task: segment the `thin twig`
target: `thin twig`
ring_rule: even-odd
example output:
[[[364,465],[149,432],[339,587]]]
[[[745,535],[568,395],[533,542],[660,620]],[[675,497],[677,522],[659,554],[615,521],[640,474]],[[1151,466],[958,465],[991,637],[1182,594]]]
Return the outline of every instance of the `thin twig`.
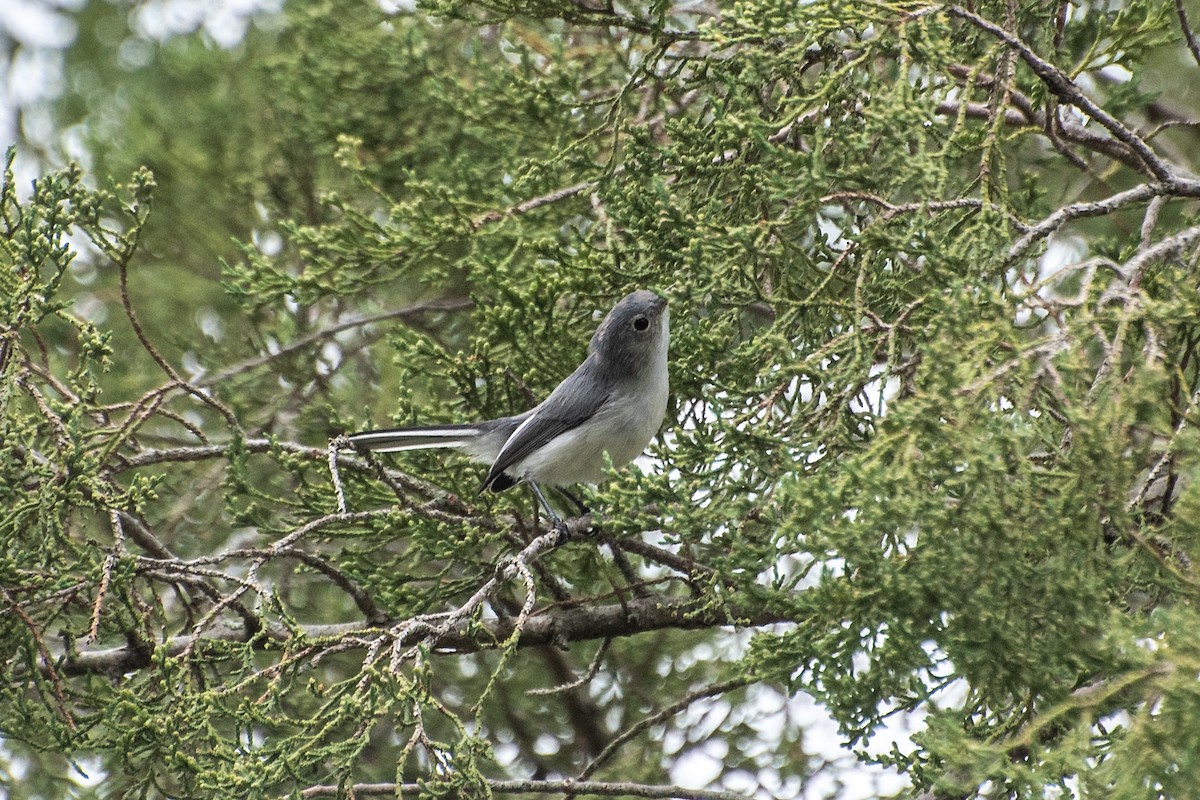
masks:
[[[1063,101],[1078,108],[1106,129],[1118,140],[1130,147],[1139,157],[1145,169],[1159,181],[1169,183],[1174,177],[1172,171],[1143,140],[1121,122],[1095,103],[1059,68],[1037,55],[1030,46],[1015,34],[961,6],[949,5],[945,10],[951,15],[965,20],[1014,48],[1022,59],[1042,81],[1053,94]]]
[[[1151,247],[1153,231],[1157,224],[1160,213],[1166,202],[1167,198],[1159,194],[1153,198],[1148,205],[1143,220],[1140,231],[1140,246],[1143,250]]]
[[[28,629],[38,650],[41,661],[41,672],[48,677],[53,688],[56,703],[62,716],[71,730],[76,730],[76,724],[71,714],[65,697],[64,684],[60,673],[56,666],[56,661],[51,655],[42,637],[42,632],[31,617],[16,601],[7,588],[0,586],[0,591],[11,610]]]
[[[349,445],[349,438],[343,434],[330,440],[327,450],[327,462],[335,492],[337,511],[341,513],[347,513],[347,507],[344,489],[338,467],[338,450]]]
[[[105,558],[102,568],[101,579],[93,605],[91,622],[86,640],[89,644],[94,644],[98,637],[101,613],[103,602],[111,582],[112,572],[117,562],[119,555],[123,553],[125,537],[120,512],[110,509],[110,523],[114,536],[114,545]]]
[[[275,554],[279,557],[293,558],[316,570],[330,579],[339,588],[348,595],[369,622],[376,625],[385,624],[388,618],[386,613],[379,607],[368,593],[347,575],[320,556],[297,548],[290,547],[282,549]]]
[[[184,379],[150,341],[133,306],[128,285],[128,264],[132,249],[128,252],[114,259],[118,267],[120,296],[125,313],[139,341],[150,356],[177,386],[212,408],[225,419],[231,430],[239,430],[239,425],[235,414],[226,406]]]
[[[570,198],[590,189],[596,185],[596,181],[585,181],[562,188],[544,195],[524,201],[505,210],[495,210],[489,211],[475,218],[471,223],[473,230],[478,230],[488,224],[498,222],[508,217],[520,215],[544,206]]]
[[[267,364],[348,330],[394,319],[405,320],[433,312],[450,312],[471,309],[475,303],[468,298],[460,298],[425,302],[361,317],[355,317],[309,333],[288,343],[275,351],[251,358],[196,380],[195,385],[204,387],[223,382],[229,378]]]
[[[1081,202],[1062,207],[1027,230],[1025,234],[1010,247],[1007,257],[1008,264],[1021,258],[1037,242],[1049,236],[1068,222],[1075,219],[1102,216],[1113,212],[1127,205],[1147,201],[1166,193],[1166,187],[1158,183],[1145,183],[1098,201]],[[1195,190],[1200,194],[1200,181]]]
[[[613,756],[619,748],[646,729],[679,713],[698,701],[739,689],[751,683],[751,679],[743,677],[705,687],[689,694],[678,701],[636,722],[612,740],[577,776],[577,780],[582,781],[590,776]]]
[[[1185,10],[1183,0],[1175,0],[1175,7],[1187,45],[1197,65],[1200,65],[1200,44],[1197,43],[1196,37],[1189,24]]]
[[[545,688],[538,688],[527,690],[526,695],[531,696],[546,696],[565,693],[580,687],[590,682],[598,674],[599,668],[612,642],[612,638],[606,638],[598,649],[585,673],[574,680],[567,683]]]

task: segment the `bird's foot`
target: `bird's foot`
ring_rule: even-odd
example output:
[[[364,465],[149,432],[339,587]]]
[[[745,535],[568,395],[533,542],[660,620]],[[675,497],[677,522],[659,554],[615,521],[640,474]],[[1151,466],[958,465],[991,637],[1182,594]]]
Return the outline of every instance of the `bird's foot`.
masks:
[[[574,537],[569,525],[560,518],[555,517],[551,524],[551,529],[558,534],[553,546],[558,547],[567,543]]]
[[[592,514],[584,514],[567,520],[555,517],[551,522],[551,529],[558,534],[554,547],[560,546],[568,542],[586,537],[592,529]]]

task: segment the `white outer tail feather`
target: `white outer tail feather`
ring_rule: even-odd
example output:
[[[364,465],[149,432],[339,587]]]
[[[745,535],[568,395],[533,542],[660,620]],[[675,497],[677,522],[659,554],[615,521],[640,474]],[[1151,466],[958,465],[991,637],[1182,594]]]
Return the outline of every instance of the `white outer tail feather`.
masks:
[[[461,428],[452,429],[440,428],[408,429],[373,431],[352,435],[349,440],[356,446],[379,452],[398,452],[410,450],[438,448],[453,448],[460,449],[468,446],[479,435],[477,431],[465,430]]]

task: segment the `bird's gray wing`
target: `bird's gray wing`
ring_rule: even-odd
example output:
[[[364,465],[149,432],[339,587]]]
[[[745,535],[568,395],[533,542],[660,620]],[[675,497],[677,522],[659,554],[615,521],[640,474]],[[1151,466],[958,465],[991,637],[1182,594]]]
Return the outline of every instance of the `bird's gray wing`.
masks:
[[[561,383],[539,407],[535,408],[504,444],[485,479],[481,490],[501,491],[513,485],[519,476],[509,477],[503,473],[558,436],[577,427],[593,417],[601,406],[607,401],[609,392],[594,378],[584,377],[588,374],[582,367]]]

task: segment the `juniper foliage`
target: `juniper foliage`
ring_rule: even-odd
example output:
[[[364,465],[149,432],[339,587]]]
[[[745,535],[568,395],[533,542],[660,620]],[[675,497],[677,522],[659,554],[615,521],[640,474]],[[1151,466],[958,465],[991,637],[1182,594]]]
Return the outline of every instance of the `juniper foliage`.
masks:
[[[536,792],[699,797],[834,795],[855,770],[822,750],[797,711],[811,697],[835,720],[843,753],[869,775],[899,774],[907,797],[1189,797],[1200,782],[1197,618],[1200,266],[1196,12],[1182,2],[941,4],[834,0],[652,3],[429,1],[409,12],[362,0],[318,0],[258,13],[237,48],[220,49],[200,31],[152,39],[121,2],[84,4],[56,119],[82,136],[93,178],[73,164],[18,187],[11,148],[0,192],[0,611],[4,787],[10,796],[302,797],[413,793],[476,797]],[[457,457],[427,453],[370,459],[325,445],[341,433],[372,425],[453,422],[516,412],[536,402],[579,362],[600,313],[634,286],[659,290],[672,302],[671,413],[646,459],[584,495],[594,514],[574,524],[587,534],[556,550],[523,491],[477,496],[480,469]],[[897,718],[914,732],[889,746]],[[703,791],[688,764],[708,766]]]

